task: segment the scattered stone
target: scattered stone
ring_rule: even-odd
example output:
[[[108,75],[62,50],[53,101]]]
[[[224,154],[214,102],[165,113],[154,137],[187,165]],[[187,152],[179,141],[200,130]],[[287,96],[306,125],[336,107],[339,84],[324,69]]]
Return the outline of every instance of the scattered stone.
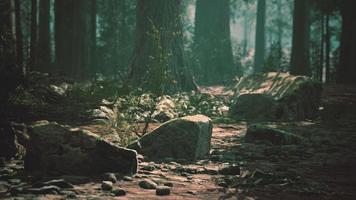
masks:
[[[111,191],[113,188],[113,183],[109,181],[102,181],[102,185],[101,186],[102,190],[107,191]]]
[[[290,133],[286,131],[280,130],[276,128],[265,125],[261,125],[258,124],[254,125],[250,125],[247,130],[245,137],[245,141],[249,143],[264,143],[276,145],[287,145],[298,144],[300,143],[302,139],[298,136],[292,133]]]
[[[5,182],[0,182],[0,194],[6,194],[7,193],[9,189],[9,185]]]
[[[60,188],[56,186],[50,185],[52,186],[46,186],[39,188],[34,188],[24,189],[25,193],[38,194],[59,194],[60,190]]]
[[[166,186],[157,186],[156,191],[156,195],[162,196],[165,195],[170,195],[170,187]]]
[[[105,181],[109,181],[113,183],[116,183],[117,181],[116,175],[113,173],[106,173],[104,176]]]
[[[201,115],[197,115],[193,116],[189,116],[168,121],[150,133],[148,133],[128,147],[138,151],[152,160],[164,160],[164,158],[168,158],[192,160],[202,158],[209,153],[211,144],[212,126],[211,118]]]
[[[219,168],[217,167],[204,167],[205,171],[205,173],[211,175],[215,175],[219,174]]]
[[[157,184],[151,180],[147,179],[143,180],[139,182],[139,186],[144,189],[155,189],[157,188]]]
[[[223,156],[221,155],[212,155],[211,157],[211,161],[215,162],[219,162],[219,161],[223,160]]]
[[[235,164],[233,164],[231,165],[224,166],[219,170],[219,174],[226,175],[240,175],[240,169],[239,165]]]
[[[125,181],[133,181],[133,178],[129,176],[124,176],[123,179]]]
[[[60,188],[66,189],[70,188],[74,188],[74,186],[70,183],[66,181],[63,179],[59,179],[57,180],[52,180],[45,182],[36,184],[35,187],[40,187],[54,185],[52,186],[56,186]]]
[[[153,165],[147,165],[143,167],[142,166],[142,170],[150,171],[154,171],[155,170],[155,166]]]
[[[13,178],[12,179],[8,179],[8,181],[12,184],[16,184],[16,185],[20,183],[21,183],[21,179]]]
[[[50,123],[46,121],[42,121],[34,124],[29,130],[30,139],[25,160],[25,170],[29,172],[39,172],[47,174],[89,175],[105,173],[109,171],[122,173],[123,174],[133,174],[137,172],[137,163],[136,152],[132,150],[120,147],[104,140],[100,137],[86,130],[76,129],[70,129],[67,127],[54,123]]]
[[[112,194],[116,196],[125,196],[126,195],[126,191],[125,190],[121,188],[117,188],[117,189],[112,190]]]
[[[63,195],[64,195],[68,198],[76,198],[76,194],[77,195],[74,191],[61,191],[60,194]]]

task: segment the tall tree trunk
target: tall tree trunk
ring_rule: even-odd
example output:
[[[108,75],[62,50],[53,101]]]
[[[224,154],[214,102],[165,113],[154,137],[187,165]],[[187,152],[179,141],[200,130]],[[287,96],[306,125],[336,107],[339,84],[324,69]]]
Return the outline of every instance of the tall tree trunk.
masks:
[[[20,0],[15,0],[15,14],[16,32],[16,48],[17,64],[18,68],[22,70],[24,74],[24,71],[25,73],[23,66],[24,62],[23,64],[23,37],[21,25],[21,15]]]
[[[319,82],[323,82],[323,77],[324,61],[325,39],[325,17],[323,13],[321,13],[321,21],[320,19],[321,27],[321,36],[320,53],[320,63],[318,71]]]
[[[243,29],[243,55],[246,56],[247,54],[248,38],[248,21],[247,12],[245,9],[243,12],[243,24],[244,22]]]
[[[231,80],[238,70],[234,68],[230,31],[230,13],[229,0],[197,0],[196,4],[195,23],[195,48],[194,50],[200,63],[201,71],[203,74],[203,81],[207,84],[211,84],[222,83]]]
[[[265,31],[266,11],[266,0],[258,0],[257,16],[256,31],[255,48],[254,67],[254,73],[259,73],[263,71],[265,56],[265,46],[266,40]]]
[[[51,57],[50,36],[50,0],[38,0],[40,1],[39,6],[39,28],[38,49],[38,64],[36,68],[35,69],[39,71],[47,72],[50,71],[49,66],[51,62]]]
[[[278,17],[277,22],[278,23],[277,26],[278,26],[277,41],[278,54],[277,61],[277,66],[276,66],[278,70],[282,70],[282,63],[283,51],[282,47],[283,35],[283,22],[281,17],[279,16],[282,16],[282,5],[281,1],[278,1],[277,6]]]
[[[34,69],[37,64],[37,24],[37,0],[31,0],[31,26],[30,30],[31,34],[30,43],[30,59],[29,66],[28,66],[31,70]]]
[[[309,18],[309,11],[308,0],[294,0],[294,5],[293,28],[293,33],[292,50],[290,72],[293,75],[305,75],[309,76],[311,72],[310,73],[309,48],[309,31],[310,27]]]
[[[340,63],[337,72],[337,82],[345,84],[356,84],[356,14],[353,8],[354,0],[345,0],[341,2],[342,28],[341,42],[340,53]]]
[[[330,25],[329,23],[330,19],[330,15],[328,12],[325,17],[325,26],[326,30],[325,37],[325,70],[325,79],[326,83],[329,83],[330,81],[330,49],[331,43],[330,38],[331,40],[330,31]]]
[[[188,76],[186,62],[184,57],[183,44],[182,19],[181,13],[182,7],[182,0],[139,0],[137,7],[137,17],[134,56],[129,71],[129,79],[132,85],[136,87],[140,87],[146,90],[157,93],[168,93],[177,91],[181,89],[191,89],[190,76]]]
[[[14,90],[20,82],[21,75],[21,71],[16,64],[16,47],[12,31],[11,8],[11,0],[0,0],[0,17],[1,21],[0,26],[0,82],[0,109],[3,111],[2,107],[7,100],[10,92]],[[2,113],[0,111],[0,116]]]
[[[90,16],[91,22],[90,21],[91,27],[91,35],[90,33],[91,39],[91,47],[90,45],[91,53],[90,57],[91,61],[91,71],[92,73],[96,73],[98,71],[96,70],[97,64],[97,57],[96,46],[97,40],[96,40],[97,22],[96,24],[97,18],[97,1],[95,0],[91,0],[91,18]]]
[[[55,30],[56,64],[58,68],[74,78],[79,79],[87,79],[89,74],[91,37],[90,36],[91,32],[90,5],[90,1],[84,0],[56,0],[55,8],[56,12]]]

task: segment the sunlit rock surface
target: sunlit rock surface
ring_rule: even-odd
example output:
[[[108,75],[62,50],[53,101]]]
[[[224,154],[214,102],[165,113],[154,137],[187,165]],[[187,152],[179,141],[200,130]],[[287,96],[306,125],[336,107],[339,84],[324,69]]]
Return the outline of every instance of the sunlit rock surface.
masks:
[[[203,115],[196,115],[192,116],[188,116],[171,120],[165,123],[150,133],[147,134],[128,147],[134,149],[153,160],[163,160],[167,158],[194,160],[201,158],[208,154],[211,146],[212,124],[211,119]]]
[[[76,128],[74,129],[60,125],[56,123],[50,123],[46,121],[39,121],[29,130],[30,139],[25,160],[25,169],[30,172],[37,172],[49,174],[62,174],[83,175],[98,174],[108,172],[118,172],[124,174],[132,174],[137,172],[137,156],[135,151],[120,147],[104,140],[89,131]]]
[[[318,114],[322,89],[320,83],[314,81],[310,78],[303,76],[294,76],[287,73],[282,73],[270,72],[272,73],[259,74],[242,78],[237,84],[234,89],[235,93],[235,98],[230,110],[230,116],[235,119],[242,119],[255,121],[274,120],[302,120],[315,118]],[[268,114],[263,113],[268,111]]]

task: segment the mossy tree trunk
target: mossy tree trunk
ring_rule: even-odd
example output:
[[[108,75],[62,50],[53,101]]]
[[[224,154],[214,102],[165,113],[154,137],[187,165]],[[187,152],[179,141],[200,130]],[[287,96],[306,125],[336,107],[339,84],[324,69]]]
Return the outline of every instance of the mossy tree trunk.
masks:
[[[309,34],[310,30],[309,9],[309,0],[294,0],[293,30],[292,49],[290,72],[293,75],[305,75],[309,76],[311,72],[310,70],[309,53]]]
[[[38,67],[34,69],[39,71],[48,72],[50,69],[51,57],[50,36],[50,0],[40,0],[39,5],[39,28],[38,49]]]
[[[258,0],[257,17],[256,30],[256,34],[255,43],[256,41],[255,47],[254,68],[254,73],[259,73],[263,71],[265,59],[265,47],[266,39],[265,32],[266,12],[266,0]]]
[[[196,4],[195,23],[195,32],[194,51],[198,62],[197,71],[202,74],[201,78],[197,73],[198,79],[206,84],[214,84],[221,83],[232,80],[237,71],[234,66],[230,34],[230,13],[229,0],[197,0]]]
[[[191,78],[188,74],[183,48],[182,15],[181,17],[182,5],[182,0],[139,0],[137,6],[137,16],[134,55],[132,62],[129,68],[129,72],[128,76],[130,84],[134,87],[140,87],[146,91],[150,91],[158,94],[175,92],[181,90],[190,89],[191,85]]]
[[[90,63],[91,41],[92,37],[90,36],[92,32],[91,19],[91,8],[92,4],[91,1],[85,0],[56,0],[55,4],[56,14],[55,29],[56,64],[59,70],[61,70],[67,73],[74,78],[79,79],[88,79],[90,72]]]
[[[0,17],[1,21],[0,26],[0,82],[0,107],[2,107],[7,100],[10,92],[14,90],[20,82],[22,76],[21,69],[17,66],[16,55],[16,47],[12,31],[11,6],[11,0],[0,0]]]
[[[355,11],[353,6],[354,0],[346,0],[341,3],[342,26],[341,43],[340,61],[339,66],[337,70],[337,82],[344,84],[356,84],[356,16]]]

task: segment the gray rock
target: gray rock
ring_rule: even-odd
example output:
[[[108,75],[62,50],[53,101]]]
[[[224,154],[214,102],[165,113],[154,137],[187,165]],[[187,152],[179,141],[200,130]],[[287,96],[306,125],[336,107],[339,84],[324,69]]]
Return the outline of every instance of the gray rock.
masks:
[[[158,186],[156,189],[156,195],[162,196],[165,195],[170,195],[170,187],[166,186]]]
[[[151,180],[147,179],[143,180],[139,182],[139,186],[144,189],[155,189],[157,188],[157,184]]]
[[[268,73],[258,74],[241,78],[234,89],[235,93],[235,99],[229,113],[232,118],[240,120],[241,119],[246,119],[250,121],[258,121],[281,120],[285,121],[292,120],[297,120],[312,119],[318,116],[322,89],[322,85],[318,82],[306,76],[295,76],[287,73],[273,72]]]
[[[6,194],[7,193],[9,189],[9,185],[7,183],[3,182],[1,183],[0,181],[0,194]]]
[[[125,181],[133,181],[133,178],[129,176],[124,176],[123,179]]]
[[[250,125],[247,130],[247,132],[245,136],[245,142],[252,143],[263,143],[277,145],[286,145],[299,144],[302,140],[302,138],[292,133],[285,131],[269,126],[265,125],[256,124],[254,125]]]
[[[210,118],[202,115],[197,115],[193,116],[189,116],[172,120],[165,123],[150,133],[147,134],[132,144],[128,147],[136,150],[152,160],[164,160],[165,158],[169,158],[191,160],[202,158],[209,153],[211,144],[212,124]]]
[[[42,183],[44,185],[42,186],[47,186],[52,185],[56,186],[60,188],[68,189],[69,188],[73,188],[74,186],[70,183],[66,181],[63,179],[59,179],[57,180],[53,180]]]
[[[104,179],[107,181],[109,181],[113,183],[116,183],[117,181],[116,175],[113,173],[107,173],[104,175]]]
[[[60,190],[60,188],[56,186],[43,186],[45,187],[37,188],[29,188],[24,190],[25,193],[38,194],[59,194]]]
[[[165,181],[164,186],[173,187],[174,186],[172,182],[166,182]]]
[[[121,188],[117,188],[117,189],[112,190],[112,194],[116,196],[125,196],[126,195],[126,191],[125,190]]]
[[[101,186],[102,190],[107,191],[111,191],[113,188],[113,183],[109,181],[102,181],[102,182]]]
[[[120,147],[104,140],[100,137],[86,130],[77,129],[73,129],[54,123],[43,121],[32,126],[29,132],[30,139],[25,160],[25,170],[28,172],[37,172],[49,174],[84,175],[101,174],[109,171],[114,172],[118,172],[122,174],[133,174],[137,172],[137,163],[136,152],[132,150]]]

